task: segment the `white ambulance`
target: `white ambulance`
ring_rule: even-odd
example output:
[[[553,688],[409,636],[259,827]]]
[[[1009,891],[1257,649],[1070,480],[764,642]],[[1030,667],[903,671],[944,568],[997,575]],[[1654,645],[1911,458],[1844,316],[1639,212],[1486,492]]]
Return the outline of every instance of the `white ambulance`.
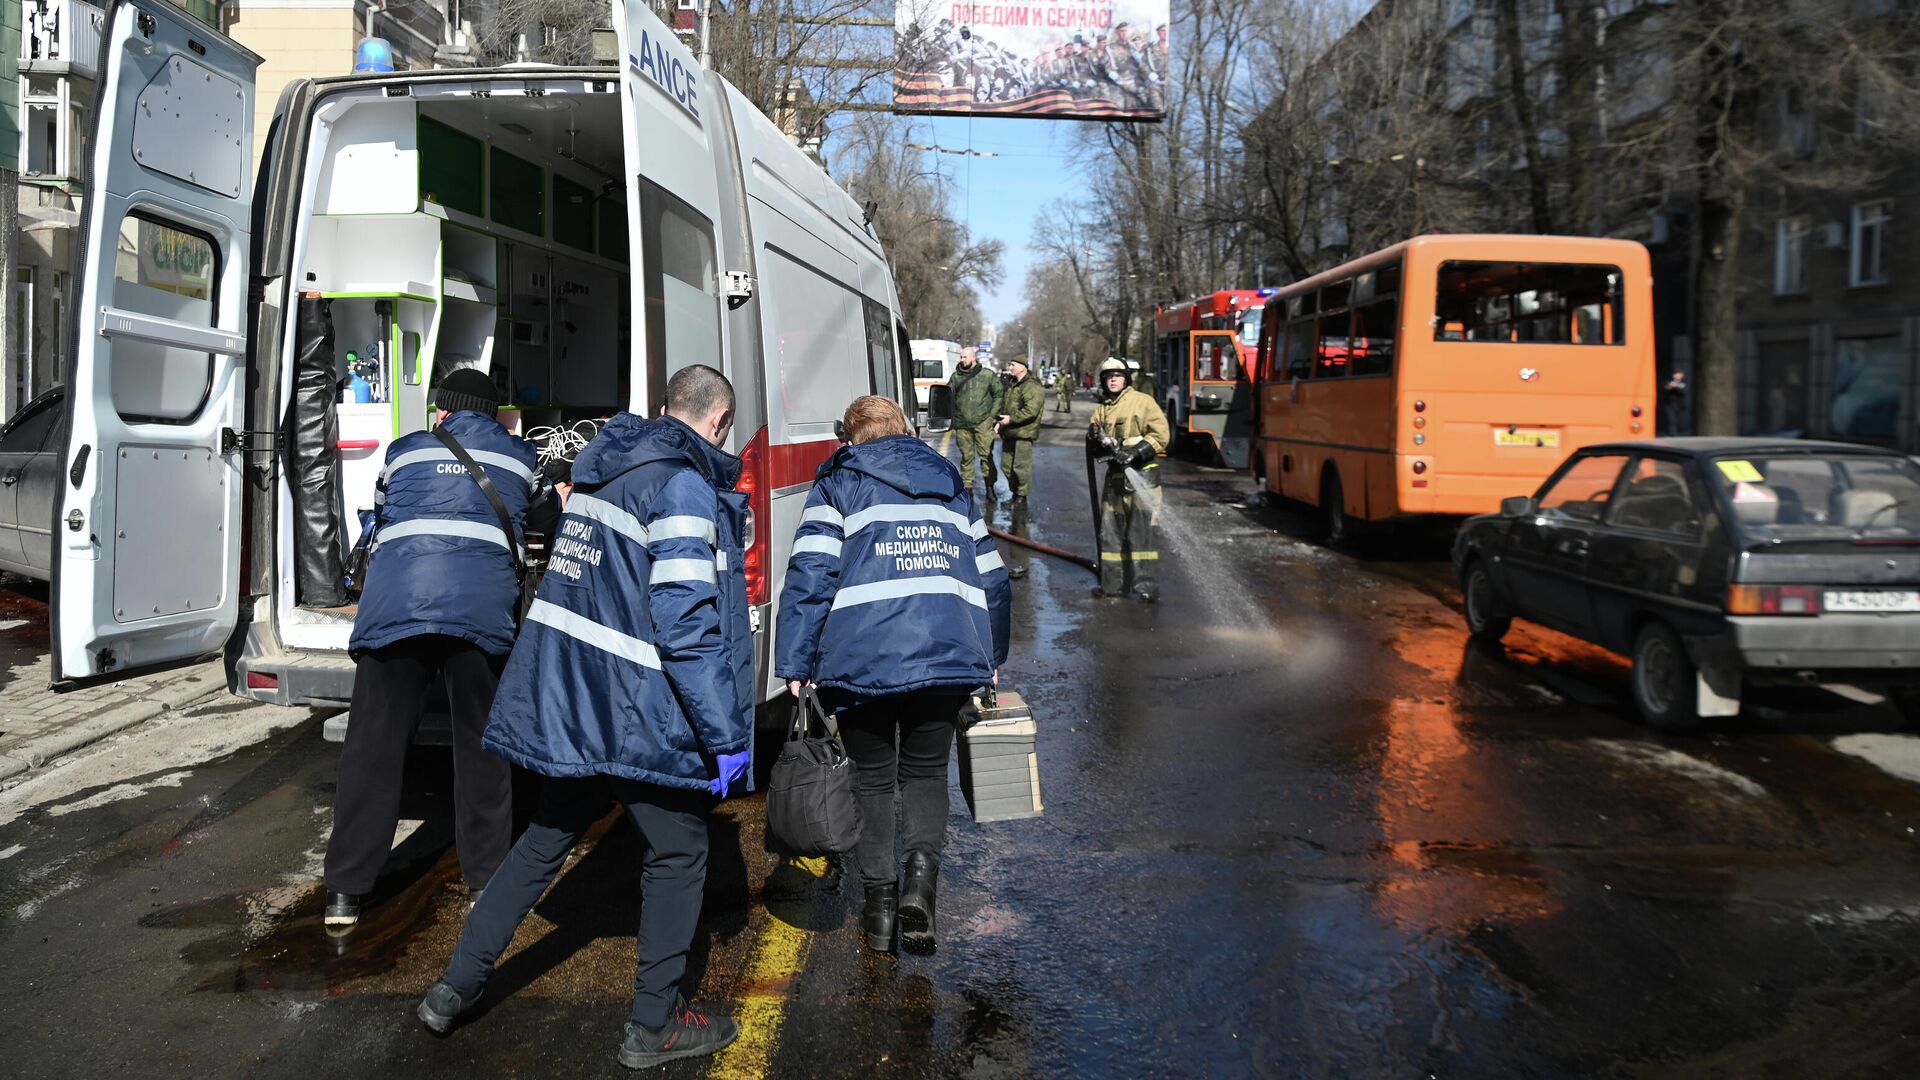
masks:
[[[249,176],[256,56],[160,0],[118,1],[108,12],[87,205],[52,576],[55,680],[76,682],[225,652],[234,693],[279,704],[348,702],[354,674],[346,649],[355,613],[295,570],[337,566],[356,536],[388,443],[429,423],[427,393],[440,374],[465,365],[487,370],[518,407],[522,428],[577,425],[625,408],[655,416],[667,376],[685,363],[716,363],[739,393],[734,439],[756,521],[746,566],[765,698],[778,689],[765,661],[780,581],[814,470],[835,449],[834,424],[854,396],[879,392],[911,408],[910,352],[889,267],[860,207],[731,86],[705,70],[644,5],[613,4],[624,62],[616,69],[532,68],[407,72],[294,82],[278,102],[257,180]],[[314,469],[315,432],[333,441],[331,469]],[[326,380],[356,377],[344,403]]]
[[[941,339],[914,339],[909,342],[912,361],[915,398],[919,409],[924,412],[928,409],[929,390],[932,386],[946,383],[957,369],[962,348],[957,342]]]

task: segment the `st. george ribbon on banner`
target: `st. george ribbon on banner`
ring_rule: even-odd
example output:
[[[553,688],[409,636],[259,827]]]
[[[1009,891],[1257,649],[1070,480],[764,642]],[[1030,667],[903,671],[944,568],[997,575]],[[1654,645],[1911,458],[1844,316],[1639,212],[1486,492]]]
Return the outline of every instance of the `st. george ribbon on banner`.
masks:
[[[900,0],[896,7],[896,51],[893,104],[896,112],[1158,121],[1165,113],[1168,72],[1168,0],[1040,0],[973,3],[950,0]]]

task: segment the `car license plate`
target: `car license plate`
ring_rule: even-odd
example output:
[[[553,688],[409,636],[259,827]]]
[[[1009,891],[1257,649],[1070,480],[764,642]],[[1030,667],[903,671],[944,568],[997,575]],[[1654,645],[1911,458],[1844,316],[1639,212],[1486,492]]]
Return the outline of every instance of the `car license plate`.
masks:
[[[1560,442],[1560,434],[1558,430],[1496,427],[1493,431],[1494,441],[1498,446],[1513,446],[1557,448]]]
[[[1920,612],[1920,591],[1899,590],[1845,591],[1827,590],[1823,596],[1825,610],[1835,612]]]

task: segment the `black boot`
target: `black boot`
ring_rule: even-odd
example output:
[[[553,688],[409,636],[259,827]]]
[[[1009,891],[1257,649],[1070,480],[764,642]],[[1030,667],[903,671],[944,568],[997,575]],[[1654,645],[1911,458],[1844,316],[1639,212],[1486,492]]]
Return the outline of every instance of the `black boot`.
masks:
[[[876,952],[892,954],[895,950],[896,922],[900,891],[897,883],[865,886],[865,905],[863,913],[863,930],[868,947]]]
[[[935,903],[938,869],[938,858],[926,852],[914,852],[907,857],[905,864],[905,883],[901,893],[898,914],[902,947],[907,951],[918,954],[931,954],[937,946],[934,930]]]

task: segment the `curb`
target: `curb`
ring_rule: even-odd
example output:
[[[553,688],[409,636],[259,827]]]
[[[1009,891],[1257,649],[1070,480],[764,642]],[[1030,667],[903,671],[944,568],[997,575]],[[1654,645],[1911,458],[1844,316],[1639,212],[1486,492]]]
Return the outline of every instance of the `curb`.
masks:
[[[45,765],[48,761],[72,753],[152,719],[225,691],[226,682],[218,662],[175,674],[163,682],[148,685],[142,680],[130,680],[122,689],[136,695],[135,699],[84,718],[61,731],[11,749],[8,756],[0,756],[0,783]]]

